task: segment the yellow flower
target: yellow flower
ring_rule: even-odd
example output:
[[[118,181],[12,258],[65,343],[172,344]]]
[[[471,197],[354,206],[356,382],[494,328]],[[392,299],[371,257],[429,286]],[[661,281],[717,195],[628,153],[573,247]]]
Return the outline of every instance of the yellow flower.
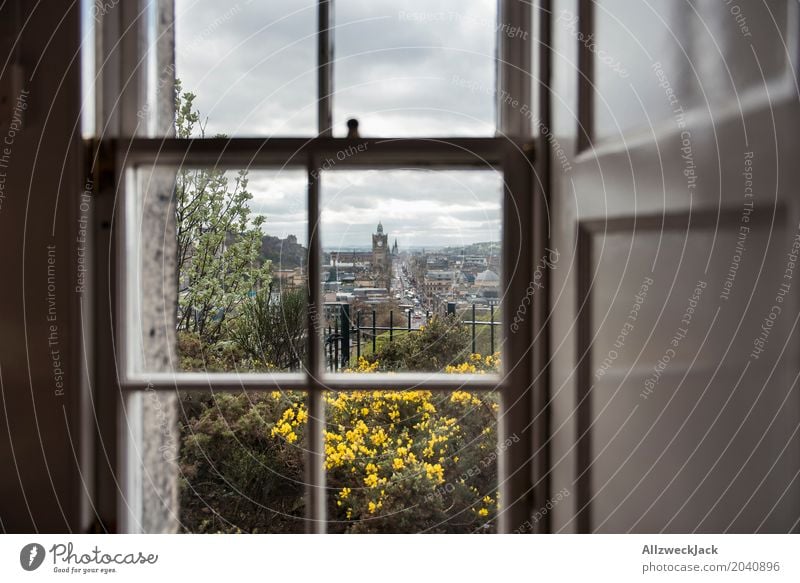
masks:
[[[282,436],[288,443],[294,443],[298,438],[296,433],[294,432],[292,423],[285,420],[294,416],[294,412],[290,409],[283,415],[283,420],[278,422],[271,430],[271,437]],[[287,412],[291,412],[291,416],[287,416]]]
[[[486,508],[481,508],[478,512],[479,515],[484,517],[487,516],[488,516],[489,512]]]
[[[444,478],[443,476],[444,470],[440,463],[435,464],[425,463],[426,476],[430,480],[440,483],[444,482]]]
[[[370,513],[374,513],[377,508],[377,505],[373,502],[369,502],[368,507],[368,509]]]
[[[400,458],[395,458],[393,461],[393,467],[395,470],[399,470],[403,468],[404,467],[404,463],[402,459]]]
[[[378,368],[379,364],[378,360],[371,364],[364,356],[359,357],[358,364],[355,372],[375,372]]]

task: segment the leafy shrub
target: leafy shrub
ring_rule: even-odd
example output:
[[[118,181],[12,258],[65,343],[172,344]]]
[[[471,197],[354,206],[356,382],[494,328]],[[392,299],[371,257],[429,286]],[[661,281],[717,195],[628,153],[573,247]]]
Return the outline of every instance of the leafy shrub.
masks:
[[[297,441],[291,442],[273,435],[274,422],[288,407],[301,406],[302,395],[274,393],[220,394],[200,396],[191,393],[183,397],[185,419],[181,426],[182,446],[180,463],[181,477],[181,521],[185,532],[302,532],[304,511],[303,449]]]
[[[249,359],[247,355],[235,342],[224,340],[214,343],[205,343],[197,333],[179,331],[177,335],[178,345],[177,350],[180,361],[180,369],[186,371],[197,371],[220,372],[238,370],[253,370],[257,369],[257,363]]]
[[[235,325],[231,328],[231,337],[241,349],[245,353],[263,369],[270,370],[296,369],[305,361],[306,355],[307,296],[303,290],[286,290],[278,294],[273,294],[271,284],[268,289],[260,291],[252,298],[243,303],[240,314]]]
[[[443,371],[447,366],[462,363],[470,356],[471,338],[469,328],[455,315],[434,315],[425,326],[420,328],[419,332],[406,334],[381,346],[375,353],[365,356],[370,363],[379,363],[379,370],[391,371],[395,370],[418,371]]]

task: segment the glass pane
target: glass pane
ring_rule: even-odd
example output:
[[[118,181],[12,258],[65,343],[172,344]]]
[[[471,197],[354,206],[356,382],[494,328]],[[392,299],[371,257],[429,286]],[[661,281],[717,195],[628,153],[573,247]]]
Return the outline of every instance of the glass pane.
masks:
[[[307,363],[307,175],[305,170],[235,170],[188,167],[178,168],[143,168],[133,172],[135,179],[131,185],[138,193],[128,229],[128,325],[130,372],[177,371],[216,372],[280,372],[301,371]],[[177,354],[171,355],[155,340],[162,329],[169,346],[177,346]]]
[[[321,229],[324,314],[321,322],[327,371],[492,372],[494,365],[483,364],[488,356],[493,364],[500,351],[501,231],[502,174],[494,171],[373,170],[365,171],[328,171],[321,174]]]
[[[327,394],[327,428],[325,439],[328,498],[329,533],[482,533],[495,531],[498,505],[497,476],[497,461],[502,449],[497,442],[496,429],[497,395],[493,393],[472,393],[461,391],[446,394],[414,389],[410,391],[373,391],[335,392]]]
[[[304,467],[304,438],[307,416],[305,397],[302,393],[273,391],[261,393],[185,393],[181,398],[179,471],[180,475],[180,528],[183,533],[290,533],[303,532],[305,528]]]
[[[698,124],[698,114],[708,118],[708,123],[713,123],[715,114],[722,115],[731,105],[732,99],[786,73],[788,62],[784,42],[788,13],[786,0],[746,6],[726,1],[724,10],[714,3],[697,3],[690,8],[676,2],[631,2],[624,0],[604,0],[594,4],[596,34],[583,40],[579,35],[577,15],[562,9],[555,17],[556,26],[575,37],[593,52],[594,64],[594,82],[597,93],[594,98],[594,131],[596,139],[613,138],[636,131],[650,132],[664,121],[682,128],[688,123],[684,115],[690,111]],[[754,45],[752,30],[770,31]],[[718,50],[707,50],[712,43]]]
[[[358,119],[361,136],[493,135],[495,130],[495,51],[498,29],[495,2],[452,0],[441,0],[433,4],[427,0],[411,0],[399,3],[388,0],[336,0],[335,5],[334,136],[346,136],[348,118]],[[528,34],[505,27],[508,34]]]
[[[596,46],[591,44],[595,39],[586,42],[593,52],[596,92],[594,103],[594,134],[597,139],[615,136],[637,129],[649,128],[649,124],[655,124],[672,117],[672,108],[660,84],[664,74],[674,79],[676,92],[685,100],[694,92],[694,81],[686,75],[678,76],[673,75],[684,66],[680,50],[675,50],[678,37],[696,34],[688,24],[691,12],[674,3],[633,3],[616,0],[605,0],[595,6]],[[558,26],[564,27],[572,34],[578,36],[577,17],[564,10],[556,20]],[[680,48],[691,46],[688,39],[676,46]]]
[[[82,96],[81,111],[81,135],[85,140],[96,136],[95,110],[96,98],[96,70],[95,45],[96,25],[95,15],[98,10],[95,4],[86,0],[82,0],[81,5],[81,43],[80,47],[81,67],[81,92]]]
[[[177,177],[178,301],[177,325],[179,368],[185,371],[285,372],[302,370],[307,360],[306,339],[307,314],[306,173],[301,170],[279,171],[228,171],[183,168]]]
[[[316,50],[317,0],[294,0],[290,2],[242,2],[231,4],[209,0],[176,0],[176,75],[185,90],[197,95],[196,103],[203,116],[205,135],[315,135],[317,127]]]

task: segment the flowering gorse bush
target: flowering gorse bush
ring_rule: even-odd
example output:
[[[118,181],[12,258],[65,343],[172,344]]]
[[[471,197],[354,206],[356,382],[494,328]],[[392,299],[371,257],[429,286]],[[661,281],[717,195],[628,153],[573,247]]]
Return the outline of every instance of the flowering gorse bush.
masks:
[[[440,393],[423,390],[397,391],[360,391],[326,393],[325,468],[327,472],[329,530],[333,532],[479,532],[492,530],[498,504],[496,489],[496,395],[463,391]],[[209,403],[184,433],[184,464],[187,477],[209,472],[208,460],[222,458],[216,469],[227,485],[211,480],[212,500],[224,499],[226,491],[237,485],[259,485],[263,490],[251,493],[249,504],[237,505],[238,515],[227,518],[216,508],[216,520],[205,523],[226,531],[225,520],[245,531],[287,529],[285,509],[291,508],[298,519],[302,514],[302,460],[304,432],[309,417],[303,395],[272,392],[256,396],[249,404],[242,396],[217,396],[213,405]],[[480,373],[498,369],[498,356],[470,355],[466,362],[448,367],[448,372]],[[266,472],[276,472],[272,491],[264,490],[264,480],[256,477]],[[361,359],[355,371],[372,371],[380,364]],[[205,449],[222,445],[224,439],[231,451],[212,456]],[[273,496],[279,491],[294,493],[294,503]],[[195,486],[195,497],[184,495],[184,501],[196,507],[200,490]],[[296,530],[302,530],[301,520],[297,520]],[[231,463],[243,466],[232,470]]]

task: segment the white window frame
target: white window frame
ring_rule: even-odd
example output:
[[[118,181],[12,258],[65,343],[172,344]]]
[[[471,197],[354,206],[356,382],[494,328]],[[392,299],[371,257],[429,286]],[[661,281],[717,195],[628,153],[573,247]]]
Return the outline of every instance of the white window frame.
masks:
[[[533,471],[533,345],[535,320],[532,316],[516,322],[514,337],[503,344],[504,372],[497,378],[475,375],[396,374],[382,375],[325,374],[320,335],[309,316],[309,368],[303,373],[260,374],[194,373],[142,373],[130,361],[129,315],[138,292],[130,283],[128,265],[136,261],[125,241],[131,229],[123,211],[135,194],[126,184],[130,171],[155,165],[193,167],[261,168],[304,167],[308,173],[309,282],[321,282],[321,250],[317,226],[320,218],[318,171],[322,161],[351,146],[364,143],[363,152],[337,163],[337,169],[416,167],[459,169],[501,169],[505,180],[502,220],[504,304],[502,329],[508,332],[517,305],[522,301],[533,278],[533,251],[538,247],[533,230],[534,194],[530,120],[518,105],[531,102],[531,34],[510,38],[501,31],[498,35],[497,95],[516,95],[517,105],[497,99],[497,136],[485,138],[406,138],[354,139],[331,137],[332,104],[331,21],[333,0],[319,0],[318,17],[318,135],[307,138],[245,138],[184,140],[171,137],[144,137],[136,115],[147,101],[146,78],[142,68],[153,30],[147,30],[148,11],[170,11],[171,0],[127,0],[101,18],[98,29],[102,69],[96,127],[104,129],[94,151],[101,176],[114,176],[116,204],[98,204],[97,222],[117,225],[105,254],[98,252],[98,267],[108,269],[98,277],[97,298],[107,295],[108,305],[98,302],[98,323],[95,341],[98,363],[96,385],[116,387],[123,400],[147,386],[157,391],[193,390],[233,391],[252,390],[298,390],[308,394],[307,469],[307,531],[324,534],[326,525],[324,453],[324,391],[365,388],[401,390],[421,386],[434,391],[468,390],[473,391],[498,390],[500,395],[499,444],[512,436],[530,436],[511,448],[499,448],[499,488],[503,506],[499,513],[499,532],[511,532],[531,518],[537,481]],[[140,521],[136,515],[141,504],[134,491],[141,482],[126,445],[131,433],[122,430],[120,404],[106,407],[105,413],[117,417],[117,429],[100,430],[103,443],[117,443],[116,475],[98,474],[98,488],[111,487],[119,491],[116,513],[122,531],[135,532]],[[498,18],[507,26],[530,32],[532,23],[531,3],[520,0],[500,0]],[[310,285],[310,303],[321,314],[321,285]],[[111,345],[120,361],[106,359]]]

